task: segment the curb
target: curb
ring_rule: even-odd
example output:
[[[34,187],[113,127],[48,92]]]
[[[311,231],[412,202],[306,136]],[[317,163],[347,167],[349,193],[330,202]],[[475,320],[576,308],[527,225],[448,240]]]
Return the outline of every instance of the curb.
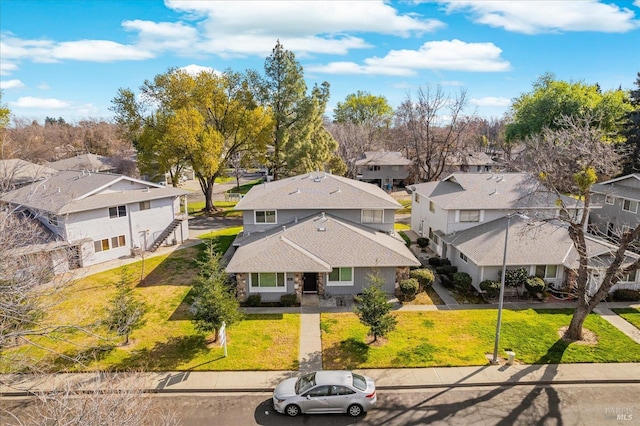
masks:
[[[567,385],[602,384],[640,384],[640,379],[574,379],[570,380],[546,380],[530,381],[508,382],[490,382],[468,383],[401,385],[376,386],[376,391],[399,390],[435,389],[450,388],[493,387],[536,386]],[[216,389],[210,388],[168,389],[150,389],[142,390],[142,393],[151,394],[188,394],[192,393],[196,394],[217,393],[273,393],[274,387],[268,388],[220,388]],[[13,391],[11,392],[0,392],[0,396],[7,397],[33,397],[39,392],[35,391]],[[85,394],[94,392],[90,390],[79,390],[76,392]],[[117,392],[116,390],[110,393]]]

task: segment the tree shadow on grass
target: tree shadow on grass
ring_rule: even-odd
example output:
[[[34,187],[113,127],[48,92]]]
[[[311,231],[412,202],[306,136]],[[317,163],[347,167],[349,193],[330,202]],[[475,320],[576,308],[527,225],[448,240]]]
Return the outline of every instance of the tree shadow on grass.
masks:
[[[199,246],[174,251],[158,264],[154,268],[153,265],[154,258],[146,259],[145,272],[149,271],[142,281],[137,285],[141,288],[162,285],[190,286],[194,277],[195,277],[198,269],[195,258],[199,256],[202,250]],[[138,267],[142,268],[142,264]]]
[[[52,371],[67,371],[84,367],[88,367],[90,364],[101,361],[107,357],[117,346],[114,344],[107,344],[98,346],[86,348],[82,350],[67,351],[53,360]]]
[[[367,344],[355,338],[351,337],[336,344],[324,350],[322,358],[340,366],[340,368],[350,369],[357,368],[363,363],[367,361],[370,348]]]
[[[435,360],[435,354],[441,351],[438,347],[427,342],[424,342],[418,345],[399,352],[397,357],[393,359],[392,364],[397,365],[407,366],[419,364]]]
[[[156,343],[152,348],[145,348],[141,350],[135,351],[127,358],[117,364],[112,366],[112,370],[129,370],[140,369],[150,371],[162,371],[175,370],[186,361],[192,359],[202,352],[206,352],[210,350],[207,346],[204,336],[198,335],[184,336],[170,338],[165,342]]]
[[[561,362],[564,353],[571,343],[559,338],[547,352],[532,364],[508,377],[508,381],[532,380],[526,376],[542,369],[542,374],[535,376],[540,383],[532,388],[530,392],[521,400],[513,402],[513,408],[507,413],[501,417],[487,418],[488,422],[494,421],[497,425],[530,424],[563,424],[559,395],[555,389],[547,385],[557,374],[557,364]],[[478,405],[496,399],[495,407],[504,407],[504,392],[511,387],[498,385],[477,397],[458,402],[448,403],[430,404],[431,401],[445,394],[456,386],[448,387],[411,407],[407,408],[398,404],[390,404],[383,409],[389,412],[388,416],[382,418],[381,423],[388,424],[400,423],[407,426],[429,424],[433,422],[460,423],[465,423],[464,413],[469,413],[470,419],[485,407]],[[532,419],[533,414],[528,410],[536,403],[540,406],[539,398],[543,398],[546,394],[546,405],[542,411],[546,414]],[[464,383],[471,377],[487,369],[496,367],[482,366],[476,371],[459,380],[456,384]],[[401,415],[410,410],[418,413],[422,411],[423,415],[413,415],[410,419],[406,419]],[[499,367],[500,371],[508,371],[509,365]]]

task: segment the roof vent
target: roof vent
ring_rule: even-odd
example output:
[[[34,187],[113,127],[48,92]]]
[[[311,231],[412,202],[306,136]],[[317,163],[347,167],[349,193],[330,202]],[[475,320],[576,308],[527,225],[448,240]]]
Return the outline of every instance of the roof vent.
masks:
[[[489,177],[486,179],[489,180],[493,179],[493,175],[494,177],[493,173],[490,173]]]
[[[498,190],[497,192],[497,188],[492,189],[494,190],[488,195],[492,195],[497,194]]]
[[[286,226],[282,226],[282,231],[285,232],[286,232]]]
[[[325,212],[322,212],[321,215],[322,219],[325,219]]]
[[[322,232],[326,231],[326,228],[324,224],[322,224],[316,229],[320,232]]]
[[[296,217],[298,216],[294,217],[294,223],[298,223],[298,217]]]
[[[332,192],[335,193],[341,193],[341,188],[339,185],[336,190],[337,191]]]
[[[143,190],[143,192],[149,192],[150,191],[149,187],[145,187]]]
[[[61,188],[59,187],[57,187],[56,192],[59,193],[61,192]]]
[[[498,176],[496,179],[497,182],[501,182],[502,181],[504,177],[502,176]]]

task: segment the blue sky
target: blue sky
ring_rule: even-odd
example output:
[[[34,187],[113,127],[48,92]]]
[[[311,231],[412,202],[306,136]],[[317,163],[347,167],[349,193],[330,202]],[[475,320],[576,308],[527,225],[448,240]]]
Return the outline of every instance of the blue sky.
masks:
[[[640,68],[640,0],[614,1],[583,0],[575,1],[428,1],[383,2],[379,1],[279,1],[92,0],[1,0],[0,5],[0,82],[3,103],[8,105],[14,116],[42,120],[47,116],[62,117],[69,121],[110,117],[109,104],[121,86],[135,90],[146,80],[173,67],[182,67],[263,71],[264,61],[279,38],[286,49],[293,51],[303,68],[308,86],[328,80],[332,88],[328,116],[336,103],[359,90],[385,96],[394,108],[416,90],[439,85],[454,97],[461,89],[466,90],[469,103],[466,111],[486,118],[503,116],[514,97],[531,90],[532,82],[545,72],[552,72],[560,79],[600,84],[603,89],[631,88]]]

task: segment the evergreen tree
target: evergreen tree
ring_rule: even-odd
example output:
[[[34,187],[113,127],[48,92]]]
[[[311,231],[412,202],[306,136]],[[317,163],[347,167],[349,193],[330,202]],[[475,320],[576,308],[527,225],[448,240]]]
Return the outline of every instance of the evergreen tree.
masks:
[[[195,280],[192,291],[193,297],[192,307],[193,311],[193,319],[196,329],[202,332],[214,332],[214,340],[217,341],[219,330],[223,323],[229,326],[241,320],[242,315],[239,309],[239,303],[228,281],[228,277],[220,261],[221,255],[217,252],[214,243],[208,243],[205,249],[205,259],[199,263],[200,271]]]
[[[123,346],[129,344],[129,335],[135,329],[143,325],[143,317],[145,310],[145,305],[135,297],[131,284],[133,279],[131,274],[125,267],[121,274],[121,278],[116,284],[116,295],[110,301],[105,313],[105,318],[102,323],[111,331],[114,332],[119,336],[124,336]]]
[[[265,63],[265,78],[258,82],[263,104],[271,109],[274,125],[271,143],[273,150],[268,156],[268,165],[275,181],[283,175],[289,175],[323,169],[337,148],[337,143],[324,127],[323,116],[329,97],[329,83],[324,82],[319,86],[314,86],[312,93],[308,95],[301,65],[297,62],[293,53],[284,49],[279,40]]]
[[[394,330],[397,324],[397,319],[390,312],[393,306],[388,302],[385,293],[381,290],[384,283],[384,278],[377,272],[368,276],[369,284],[364,290],[361,296],[357,297],[356,301],[359,305],[355,306],[355,313],[359,316],[360,322],[369,328],[369,335],[373,335],[375,343],[378,337],[383,337],[390,332]]]
[[[634,109],[627,114],[627,120],[624,125],[623,130],[623,134],[627,139],[626,143],[622,145],[623,161],[623,170],[621,175],[625,175],[640,172],[640,71],[635,82],[636,89],[630,91],[630,102]]]

